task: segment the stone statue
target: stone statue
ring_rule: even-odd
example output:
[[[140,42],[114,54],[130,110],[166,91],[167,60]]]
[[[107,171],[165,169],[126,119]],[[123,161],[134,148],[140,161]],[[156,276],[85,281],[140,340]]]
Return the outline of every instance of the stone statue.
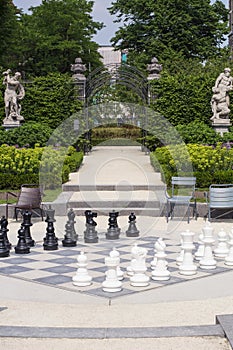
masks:
[[[25,94],[25,92],[24,88],[20,82],[19,80],[21,76],[21,73],[17,72],[16,72],[14,76],[10,76],[11,70],[9,69],[5,72],[3,72],[4,77],[3,84],[6,85],[6,88],[4,96],[5,108],[5,113],[6,117],[4,120],[4,124],[8,122],[9,123],[20,122],[24,120],[20,113],[21,113],[21,108],[20,101],[24,98]]]
[[[223,73],[220,74],[216,80],[215,85],[212,89],[213,93],[213,95],[211,99],[211,104],[213,115],[210,119],[214,122],[220,119],[229,119],[229,115],[230,111],[229,106],[230,104],[229,91],[231,91],[233,87],[233,79],[231,75],[230,76],[231,71],[230,68],[225,68]]]

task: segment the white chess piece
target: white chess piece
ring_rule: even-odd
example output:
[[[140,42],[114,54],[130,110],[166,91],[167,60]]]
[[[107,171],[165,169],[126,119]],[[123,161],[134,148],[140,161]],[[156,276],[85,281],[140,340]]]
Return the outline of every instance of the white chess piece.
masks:
[[[182,247],[183,241],[181,236],[181,241],[180,239],[181,245],[181,250],[176,260],[176,264],[179,265],[183,262],[184,255],[184,251]]]
[[[116,270],[118,279],[120,281],[124,279],[124,273],[121,268],[120,265],[120,254],[114,246],[113,251],[115,251],[115,255],[119,258],[119,266],[118,264]]]
[[[128,277],[129,276],[133,276],[134,272],[133,271],[132,264],[133,264],[135,260],[135,256],[137,255],[137,250],[138,246],[137,243],[134,243],[133,247],[131,249],[131,259],[130,264],[126,269]]]
[[[167,268],[167,264],[168,266],[166,259],[167,254],[165,253],[166,245],[162,238],[160,238],[156,241],[155,246],[156,252],[156,259],[157,261],[155,266],[152,272],[152,277],[150,277],[154,280],[162,281],[167,280],[170,278],[170,273]]]
[[[187,275],[188,276],[193,275],[197,273],[197,267],[193,262],[193,258],[192,251],[195,247],[193,243],[193,241],[194,233],[193,233],[188,230],[184,231],[186,232],[181,233],[182,241],[183,241],[182,246],[184,253],[183,261],[179,267],[179,273],[183,275]]]
[[[228,242],[229,246],[230,246],[228,255],[226,256],[225,261],[225,265],[229,266],[233,266],[233,227],[230,234],[229,232],[229,238],[230,238]]]
[[[148,286],[149,284],[149,276],[146,275],[147,268],[146,265],[146,261],[145,263],[147,253],[147,249],[142,247],[135,247],[134,252],[134,258],[131,265],[133,272],[133,276],[130,277],[130,284],[133,286],[137,287],[141,287]]]
[[[228,236],[226,232],[225,232],[223,228],[219,231],[218,236],[218,242],[217,246],[214,250],[214,253],[215,257],[224,258],[228,255],[229,251],[228,242]]]
[[[105,274],[106,278],[104,282],[102,283],[102,287],[103,291],[112,293],[121,291],[122,289],[122,284],[119,280],[118,278],[116,269],[119,264],[119,257],[117,253],[119,252],[112,250],[109,255],[109,256],[105,258],[105,264],[108,268],[108,269]]]
[[[195,259],[195,260],[200,261],[204,254],[204,245],[203,241],[204,235],[203,233],[200,233],[198,243],[198,248],[194,255]]]
[[[84,253],[84,251],[81,251],[77,258],[77,264],[78,268],[75,276],[73,276],[72,281],[73,281],[73,285],[82,287],[91,285],[92,283],[92,277],[88,274],[87,267],[87,257]]]
[[[157,259],[156,254],[157,252],[156,247],[156,243],[155,241],[154,248],[154,255],[153,259],[150,264],[151,266],[152,271],[155,267],[157,263]]]
[[[212,247],[213,243],[214,245],[215,240],[213,236],[213,229],[209,222],[206,222],[206,224],[203,228],[203,233],[204,235],[203,239],[204,245],[204,254],[201,260],[200,261],[200,268],[203,269],[215,269],[217,263],[213,256]]]

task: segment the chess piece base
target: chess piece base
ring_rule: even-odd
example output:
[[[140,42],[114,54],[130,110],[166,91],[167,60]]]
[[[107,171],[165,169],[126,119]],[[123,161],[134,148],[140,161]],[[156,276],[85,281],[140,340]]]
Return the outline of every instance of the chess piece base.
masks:
[[[84,242],[87,243],[98,243],[98,237],[94,238],[95,239],[85,238],[84,236]]]
[[[62,245],[65,247],[74,247],[78,244],[77,243],[76,241],[68,241],[68,242],[64,240],[62,240]]]
[[[50,250],[48,251],[53,250],[58,250],[58,245],[50,245],[52,246],[45,244],[43,244],[44,250]]]
[[[10,252],[8,249],[7,251],[6,251],[1,252],[0,250],[0,256],[1,258],[5,257],[9,257],[10,253]]]
[[[184,267],[180,266],[179,274],[180,273],[181,275],[192,276],[190,275],[195,275],[197,272],[197,267],[195,266],[193,267],[192,265],[189,269],[189,267]]]
[[[145,287],[149,285],[149,277],[143,274],[134,274],[130,279],[130,284],[135,287]]]
[[[21,248],[15,247],[15,254],[29,254],[30,252],[30,248],[29,247]]]

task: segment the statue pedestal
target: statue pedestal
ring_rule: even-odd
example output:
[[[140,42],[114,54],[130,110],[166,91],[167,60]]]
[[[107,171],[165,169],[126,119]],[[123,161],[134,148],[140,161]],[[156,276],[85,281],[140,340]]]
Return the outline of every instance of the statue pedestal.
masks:
[[[230,119],[214,119],[212,122],[212,126],[214,130],[222,136],[223,136],[224,133],[229,132],[229,128],[232,124],[231,125]]]
[[[22,116],[19,121],[19,119],[14,119],[10,117],[7,118],[6,117],[3,121],[2,127],[6,129],[4,130],[10,130],[14,128],[20,127],[21,126],[23,121],[24,121],[24,119]]]

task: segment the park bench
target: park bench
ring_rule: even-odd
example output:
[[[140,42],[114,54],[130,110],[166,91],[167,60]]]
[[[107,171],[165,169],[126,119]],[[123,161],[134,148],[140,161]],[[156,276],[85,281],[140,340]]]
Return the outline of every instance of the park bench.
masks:
[[[217,211],[217,216],[218,218],[224,215],[229,214],[232,210],[233,212],[233,184],[211,184],[209,188],[209,192],[207,193],[206,194],[207,203],[208,207],[208,220],[211,221],[211,217],[214,211]]]
[[[196,177],[172,177],[171,184],[171,195],[168,194],[167,187],[165,191],[166,201],[166,211],[167,223],[170,217],[172,219],[174,215],[174,210],[176,206],[182,206],[187,207],[187,219],[189,224],[190,218],[190,208],[193,207],[193,215],[197,220],[197,210],[195,194]]]

